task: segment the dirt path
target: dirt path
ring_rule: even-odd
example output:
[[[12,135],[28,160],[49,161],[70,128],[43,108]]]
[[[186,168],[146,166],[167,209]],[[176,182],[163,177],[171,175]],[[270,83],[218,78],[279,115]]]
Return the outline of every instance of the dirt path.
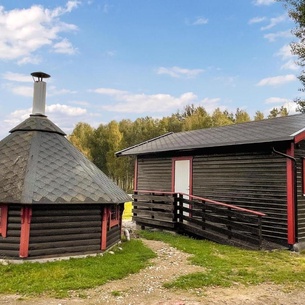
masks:
[[[250,287],[237,286],[229,289],[217,288],[210,288],[201,290],[181,291],[170,290],[162,287],[162,284],[182,275],[194,272],[203,271],[204,273],[204,268],[190,265],[187,260],[188,255],[162,242],[145,240],[144,243],[157,253],[157,257],[151,261],[151,265],[136,274],[133,274],[121,280],[113,281],[99,287],[85,291],[79,295],[75,295],[68,299],[51,299],[47,298],[23,299],[16,295],[6,296],[0,296],[0,304],[37,305],[78,305],[82,304],[91,305],[111,304],[132,305],[195,305],[199,304],[220,305],[276,305],[280,304],[291,305],[301,305],[305,304],[305,291],[294,291],[286,294],[279,286],[265,284],[260,286]]]

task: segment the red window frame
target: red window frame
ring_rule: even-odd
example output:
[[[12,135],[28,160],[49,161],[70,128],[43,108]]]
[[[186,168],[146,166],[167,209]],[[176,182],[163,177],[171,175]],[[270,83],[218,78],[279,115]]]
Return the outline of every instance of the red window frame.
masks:
[[[1,235],[4,239],[7,235],[7,230],[8,212],[8,206],[6,205],[0,205],[0,237]]]
[[[120,222],[119,215],[119,207],[117,204],[116,206],[112,205],[109,210],[110,218],[110,228],[115,227],[113,226],[119,225],[119,220]]]

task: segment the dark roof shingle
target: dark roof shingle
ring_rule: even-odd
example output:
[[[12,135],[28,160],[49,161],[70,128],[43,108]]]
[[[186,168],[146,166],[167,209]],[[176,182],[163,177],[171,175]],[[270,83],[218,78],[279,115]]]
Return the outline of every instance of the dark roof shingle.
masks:
[[[127,148],[116,153],[117,156],[146,154],[169,151],[180,150],[186,150],[204,148],[249,144],[274,142],[287,141],[291,140],[298,134],[305,130],[305,114],[298,114],[289,116],[250,122],[219,127],[209,128],[183,132],[166,134],[157,138],[146,141],[132,147]]]
[[[100,170],[81,153],[64,137],[64,133],[55,125],[45,117],[41,116],[31,116],[31,118],[25,121],[12,130],[12,133],[0,142],[0,203],[21,203],[25,204],[44,203],[122,203],[130,199],[128,195],[122,190]]]

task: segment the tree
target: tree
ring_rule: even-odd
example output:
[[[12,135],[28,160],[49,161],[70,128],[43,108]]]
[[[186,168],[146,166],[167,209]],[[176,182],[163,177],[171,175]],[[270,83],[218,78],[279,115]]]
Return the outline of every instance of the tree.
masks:
[[[254,122],[255,121],[263,120],[264,118],[264,114],[260,111],[256,111],[254,118]]]
[[[68,140],[84,154],[88,159],[92,160],[91,150],[91,146],[93,138],[94,129],[88,124],[87,123],[79,122],[75,127],[72,133],[68,136]]]
[[[216,108],[213,113],[212,116],[212,126],[214,127],[228,125],[233,124],[234,122],[233,116],[226,111],[221,112],[220,108]]]
[[[288,13],[291,18],[296,24],[296,28],[292,32],[298,40],[297,42],[293,42],[290,44],[291,48],[293,54],[297,56],[298,58],[297,64],[303,68],[305,65],[305,0],[277,0],[285,3],[285,7],[288,9]],[[305,113],[305,99],[297,98],[294,100],[298,105],[297,111]],[[303,88],[300,89],[300,91],[305,92],[305,70],[302,70],[300,75],[298,77],[302,84]]]
[[[251,119],[248,113],[245,111],[238,108],[237,109],[235,115],[235,120],[234,118],[235,123],[242,123],[251,121]]]
[[[268,118],[272,118],[279,117],[288,116],[289,113],[286,107],[281,106],[281,108],[280,109],[276,108],[274,108],[271,110],[269,116],[268,114]]]
[[[200,106],[196,107],[198,108],[194,108],[192,114],[186,117],[185,118],[183,122],[183,130],[187,131],[188,130],[194,130],[203,128],[207,128],[212,126],[212,120],[210,116],[204,108]]]

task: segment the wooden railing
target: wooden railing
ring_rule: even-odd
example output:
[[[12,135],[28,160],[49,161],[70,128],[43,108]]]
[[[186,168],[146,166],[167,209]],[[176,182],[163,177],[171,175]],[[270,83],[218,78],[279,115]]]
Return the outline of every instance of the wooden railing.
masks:
[[[221,243],[227,243],[235,245],[241,245],[257,248],[261,248],[262,244],[262,218],[265,214],[259,212],[220,202],[196,196],[189,195],[181,193],[135,190],[134,195],[133,219],[139,225],[144,228],[146,226],[177,231],[183,233],[190,233]]]

